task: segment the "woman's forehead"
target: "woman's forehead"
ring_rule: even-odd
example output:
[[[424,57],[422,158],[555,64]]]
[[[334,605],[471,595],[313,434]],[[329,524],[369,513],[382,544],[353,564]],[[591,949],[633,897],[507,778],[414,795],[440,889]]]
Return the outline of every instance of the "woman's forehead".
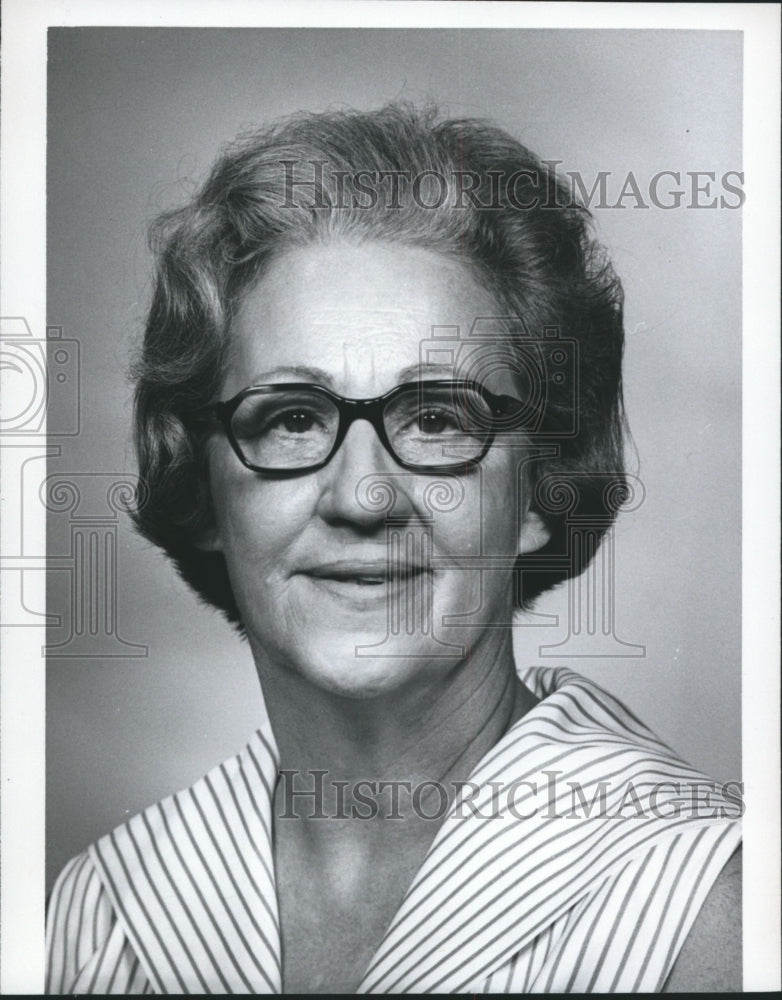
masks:
[[[326,325],[343,323],[354,317],[393,326],[406,321],[447,324],[456,322],[464,312],[493,308],[494,302],[485,290],[472,263],[426,248],[379,241],[350,242],[340,240],[289,249],[271,259],[261,279],[244,297],[240,311],[253,313],[259,306],[265,312],[281,310],[286,318],[293,313]]]
[[[237,390],[267,374],[272,375],[283,369],[316,368],[328,374],[332,383],[358,382],[395,384],[400,376],[436,368],[440,377],[456,377],[457,357],[477,319],[497,312],[494,302],[479,283],[471,266],[422,248],[376,243],[357,245],[337,243],[290,250],[273,261],[260,280],[244,297],[233,325],[233,352],[228,377]]]

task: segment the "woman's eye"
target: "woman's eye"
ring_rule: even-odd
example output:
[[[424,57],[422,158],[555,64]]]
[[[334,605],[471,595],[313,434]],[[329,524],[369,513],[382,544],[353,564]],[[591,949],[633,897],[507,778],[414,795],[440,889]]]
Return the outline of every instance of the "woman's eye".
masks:
[[[418,426],[420,431],[425,434],[440,434],[458,429],[458,422],[453,414],[443,410],[428,409],[421,412],[418,416]]]
[[[309,431],[316,425],[316,420],[313,414],[303,410],[291,410],[277,416],[275,420],[271,422],[270,429],[281,428],[287,432],[293,434],[301,434]]]

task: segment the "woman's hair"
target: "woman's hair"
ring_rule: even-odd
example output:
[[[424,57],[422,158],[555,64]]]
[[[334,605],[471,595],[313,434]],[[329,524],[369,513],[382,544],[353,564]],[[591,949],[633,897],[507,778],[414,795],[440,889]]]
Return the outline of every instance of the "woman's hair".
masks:
[[[157,267],[142,353],[136,364],[135,430],[138,460],[147,498],[134,515],[138,531],[165,550],[195,592],[241,625],[223,556],[196,546],[213,524],[205,451],[208,431],[196,415],[219,396],[234,316],[244,294],[256,284],[272,257],[288,249],[335,238],[382,241],[429,249],[468,263],[495,298],[520,371],[538,373],[527,382],[538,398],[538,418],[527,436],[540,445],[539,457],[526,465],[533,505],[552,532],[547,546],[517,563],[518,602],[525,606],[540,593],[580,571],[612,521],[624,488],[621,377],[623,340],[621,287],[602,249],[591,236],[589,214],[555,172],[502,129],[478,119],[440,120],[436,110],[393,104],[376,111],[300,114],[264,129],[243,134],[220,155],[203,185],[185,206],[162,215],[151,226],[150,241]],[[592,547],[586,556],[568,535],[572,517],[591,528]]]

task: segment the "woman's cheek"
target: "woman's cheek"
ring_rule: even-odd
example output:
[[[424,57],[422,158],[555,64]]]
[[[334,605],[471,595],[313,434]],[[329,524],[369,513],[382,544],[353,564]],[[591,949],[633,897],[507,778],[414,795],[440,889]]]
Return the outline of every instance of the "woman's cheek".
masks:
[[[217,515],[223,550],[235,591],[245,593],[252,604],[279,601],[289,580],[301,561],[302,537],[309,537],[308,528],[313,520],[313,500],[311,486],[300,479],[273,481],[265,481],[251,474],[246,480],[233,483],[233,489],[223,491],[222,504],[218,504]]]

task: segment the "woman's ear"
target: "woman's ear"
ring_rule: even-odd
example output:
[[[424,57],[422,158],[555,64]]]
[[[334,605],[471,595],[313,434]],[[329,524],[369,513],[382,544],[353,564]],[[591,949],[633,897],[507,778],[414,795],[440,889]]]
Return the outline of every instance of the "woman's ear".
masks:
[[[518,555],[524,555],[537,551],[545,545],[551,538],[551,532],[541,516],[533,510],[528,509],[524,515],[519,532],[519,540]]]

